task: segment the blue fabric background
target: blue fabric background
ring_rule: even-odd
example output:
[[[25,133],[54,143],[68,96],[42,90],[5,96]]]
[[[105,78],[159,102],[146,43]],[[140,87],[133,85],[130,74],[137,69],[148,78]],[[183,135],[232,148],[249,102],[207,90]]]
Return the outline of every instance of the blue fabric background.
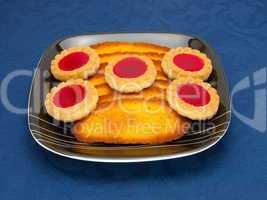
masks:
[[[88,163],[59,158],[43,150],[32,140],[27,127],[26,115],[20,115],[9,113],[0,102],[0,200],[26,199],[30,200],[35,199],[43,200],[52,199],[124,199],[128,198],[137,199],[143,198],[156,199],[190,199],[194,200],[215,199],[241,200],[252,199],[267,199],[267,134],[259,132],[242,123],[234,115],[227,136],[214,147],[200,154],[187,158],[156,162],[133,164],[112,164]],[[234,1],[230,0],[218,1],[207,0],[203,1],[179,0],[154,1],[150,0],[136,1],[131,0],[117,1],[84,0],[58,1],[6,1],[0,0],[0,81],[9,73],[17,69],[34,70],[43,51],[54,41],[64,36],[92,32],[149,31],[182,32],[200,35],[210,43],[221,57],[231,88],[243,78],[262,68],[267,66],[266,54],[267,50],[267,2],[263,0],[245,1]],[[26,107],[31,78],[26,76],[22,76],[13,80],[9,86],[9,99],[16,106]],[[237,110],[248,116],[253,116],[253,98],[254,88],[250,88],[239,94],[238,98],[233,98],[233,103]]]

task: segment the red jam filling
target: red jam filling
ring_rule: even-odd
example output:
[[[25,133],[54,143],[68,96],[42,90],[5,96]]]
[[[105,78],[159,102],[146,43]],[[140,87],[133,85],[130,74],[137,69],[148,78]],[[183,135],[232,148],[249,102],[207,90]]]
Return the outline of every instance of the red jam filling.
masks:
[[[53,102],[57,107],[66,108],[73,106],[81,102],[85,97],[85,89],[82,85],[74,84],[62,88],[55,94],[53,98]]]
[[[186,71],[190,71],[192,72],[201,70],[203,68],[204,64],[203,60],[197,56],[190,54],[179,54],[175,56],[173,60],[174,64],[178,67],[181,68]]]
[[[89,60],[89,55],[83,52],[74,52],[67,55],[60,60],[58,64],[60,69],[64,71],[71,71],[79,68],[85,65]]]
[[[120,61],[114,66],[113,71],[116,75],[122,78],[134,78],[138,77],[142,75],[146,72],[147,68],[147,66],[145,62],[138,58],[134,57],[129,57]]]
[[[184,84],[179,86],[177,89],[177,94],[179,98],[180,98],[187,103],[197,107],[207,105],[210,101],[210,95],[208,91],[206,89],[199,85],[195,84],[191,84],[187,83],[189,84]]]

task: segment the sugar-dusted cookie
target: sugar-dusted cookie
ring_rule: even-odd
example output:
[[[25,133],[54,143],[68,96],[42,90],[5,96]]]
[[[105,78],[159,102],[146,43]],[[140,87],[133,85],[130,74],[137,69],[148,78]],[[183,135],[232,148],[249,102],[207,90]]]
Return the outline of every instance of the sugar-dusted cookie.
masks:
[[[70,122],[78,120],[88,115],[91,111],[95,109],[98,101],[98,96],[97,91],[94,86],[89,83],[88,81],[84,81],[80,79],[75,80],[70,80],[66,82],[62,82],[57,86],[53,88],[46,96],[45,105],[47,111],[49,115],[58,120],[66,122]]]
[[[85,79],[90,76],[96,73],[98,69],[100,64],[100,60],[98,55],[92,48],[88,47],[73,47],[75,48],[70,48],[61,52],[61,53],[55,56],[54,60],[52,60],[51,67],[51,71],[55,78],[62,81],[73,79]]]
[[[173,81],[169,86],[167,90],[167,99],[171,107],[181,115],[189,118],[193,120],[204,120],[212,118],[216,113],[218,109],[220,100],[219,96],[216,90],[208,83],[201,81],[203,80],[190,78],[179,78]]]
[[[162,60],[162,66],[163,70],[170,79],[175,79],[181,77],[181,76],[197,78],[203,80],[207,80],[210,75],[212,71],[212,65],[211,61],[207,56],[206,54],[202,53],[198,50],[187,47],[180,47],[178,48],[172,49],[164,55],[163,59]]]
[[[105,69],[105,79],[109,86],[114,89],[120,92],[125,93],[139,92],[145,88],[151,86],[154,82],[156,78],[157,73],[156,68],[151,60],[145,57],[132,54],[127,54],[122,56],[117,57],[109,62]]]

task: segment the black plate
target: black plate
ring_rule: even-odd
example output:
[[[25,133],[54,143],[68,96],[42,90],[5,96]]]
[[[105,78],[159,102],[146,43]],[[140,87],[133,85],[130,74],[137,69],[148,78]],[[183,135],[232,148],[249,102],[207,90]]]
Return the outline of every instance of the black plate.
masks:
[[[231,115],[228,85],[223,68],[214,50],[204,41],[198,37],[181,34],[159,33],[116,33],[112,34],[90,34],[65,38],[56,42],[46,49],[40,60],[35,72],[32,82],[31,90],[29,96],[29,104],[28,121],[30,132],[37,143],[46,149],[54,153],[64,156],[80,160],[106,162],[133,162],[159,160],[182,157],[194,154],[202,151],[212,146],[220,140],[225,133],[229,125]],[[78,142],[73,136],[71,132],[72,124],[59,122],[50,117],[46,112],[43,104],[46,95],[52,87],[59,83],[54,79],[50,73],[50,65],[51,61],[60,51],[74,46],[89,45],[107,41],[113,41],[146,42],[166,46],[171,48],[178,47],[191,47],[207,54],[212,61],[214,69],[208,81],[216,88],[220,96],[221,101],[218,113],[213,119],[203,122],[194,122],[192,128],[182,139],[161,145],[118,145],[96,144],[89,144]]]

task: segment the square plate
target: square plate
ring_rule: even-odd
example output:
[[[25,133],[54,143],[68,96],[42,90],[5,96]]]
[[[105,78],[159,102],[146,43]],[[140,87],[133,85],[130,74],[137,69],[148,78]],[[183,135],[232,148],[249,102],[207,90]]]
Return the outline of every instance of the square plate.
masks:
[[[217,143],[223,137],[227,130],[230,122],[231,115],[228,85],[223,68],[215,52],[205,41],[197,37],[183,34],[161,33],[110,33],[106,34],[88,34],[64,38],[52,44],[44,53],[41,58],[35,71],[29,96],[28,113],[28,123],[31,134],[34,139],[39,145],[48,150],[59,155],[79,160],[105,162],[130,162],[151,161],[182,157],[195,154],[205,150]],[[208,81],[211,84],[216,88],[220,96],[221,100],[219,109],[215,117],[210,120],[201,122],[194,122],[192,127],[184,137],[178,140],[164,144],[158,145],[118,145],[96,144],[88,144],[77,141],[71,132],[72,124],[60,122],[55,120],[46,113],[44,106],[44,100],[50,89],[59,83],[52,76],[50,72],[50,64],[52,59],[61,51],[70,47],[93,44],[108,41],[145,42],[152,43],[172,48],[177,47],[191,47],[207,54],[212,61],[214,69]]]

